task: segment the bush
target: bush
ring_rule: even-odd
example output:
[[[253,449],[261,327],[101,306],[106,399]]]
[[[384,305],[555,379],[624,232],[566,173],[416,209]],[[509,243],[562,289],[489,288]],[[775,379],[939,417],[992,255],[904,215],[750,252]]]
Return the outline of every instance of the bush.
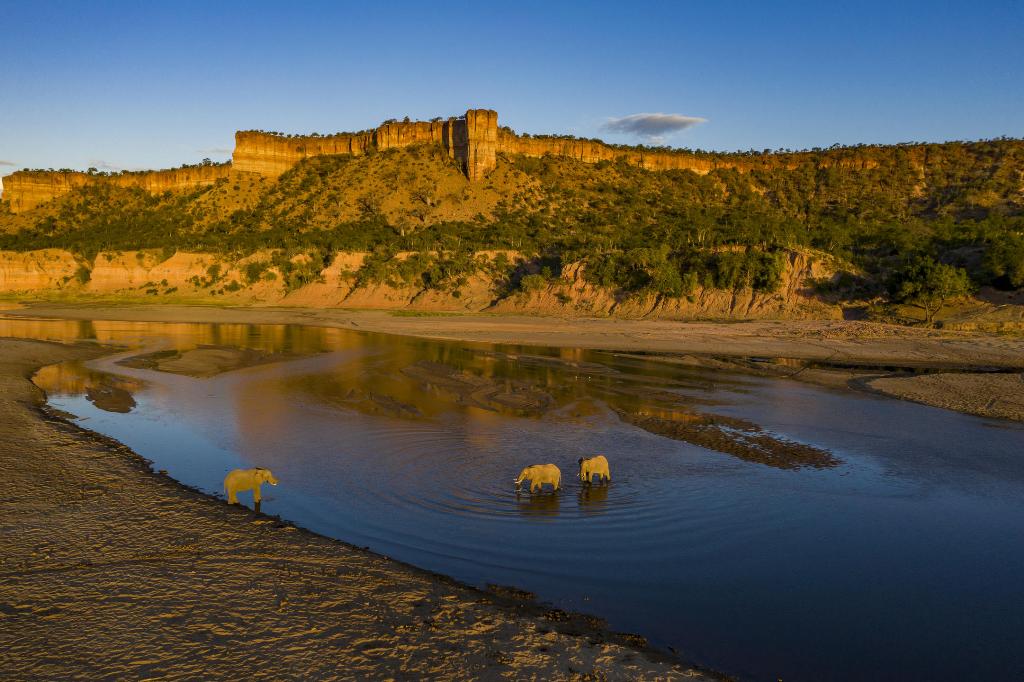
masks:
[[[264,262],[256,261],[245,264],[243,271],[243,276],[247,284],[251,285],[259,281],[262,277],[264,272],[267,270],[268,264]]]
[[[543,289],[547,286],[548,282],[542,274],[526,274],[520,280],[520,288],[527,293],[531,293],[539,291]]]
[[[79,265],[74,274],[74,278],[79,284],[84,285],[90,281],[91,277],[91,269],[83,264],[84,265]]]

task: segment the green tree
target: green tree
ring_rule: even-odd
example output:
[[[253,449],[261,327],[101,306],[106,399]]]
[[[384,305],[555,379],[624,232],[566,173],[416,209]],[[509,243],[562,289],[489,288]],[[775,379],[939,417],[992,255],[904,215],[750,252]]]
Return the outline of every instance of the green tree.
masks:
[[[890,285],[896,300],[922,309],[925,314],[926,322],[930,325],[941,308],[950,300],[970,294],[974,289],[964,269],[937,262],[929,256],[914,258],[896,273]]]

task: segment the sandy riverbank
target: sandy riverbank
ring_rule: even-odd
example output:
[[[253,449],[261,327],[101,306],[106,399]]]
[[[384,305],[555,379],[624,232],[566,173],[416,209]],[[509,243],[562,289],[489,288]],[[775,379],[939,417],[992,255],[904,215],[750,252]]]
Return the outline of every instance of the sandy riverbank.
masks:
[[[81,320],[96,319],[163,322],[303,324],[430,338],[491,343],[585,348],[672,355],[674,361],[691,354],[695,363],[716,367],[714,358],[725,359],[724,368],[743,369],[729,360],[755,357],[792,359],[806,363],[820,363],[825,368],[775,367],[771,374],[833,386],[854,385],[875,378],[872,388],[891,396],[980,415],[1024,420],[1024,380],[1016,381],[1024,370],[1024,335],[930,330],[862,322],[824,321],[684,322],[498,315],[398,315],[382,311],[319,310],[295,308],[217,307],[160,305],[79,305],[35,304],[0,311],[9,317],[46,317]],[[927,380],[878,378],[897,368],[951,369],[960,372],[975,370],[970,379],[947,372]],[[983,374],[976,371],[991,368],[1018,370],[1015,374]],[[849,365],[846,369],[827,368],[836,365]]]
[[[1024,373],[996,374],[954,373],[940,373],[911,377],[884,377],[868,381],[867,386],[888,395],[929,405],[981,416],[1024,421]]]
[[[364,678],[527,679],[704,679],[703,675],[611,633],[587,618],[562,614],[510,595],[486,593],[221,502],[152,472],[140,457],[114,442],[81,429],[45,412],[42,394],[27,378],[40,365],[100,354],[97,348],[0,338],[0,677],[11,679],[131,678],[202,679],[269,677],[276,679]]]

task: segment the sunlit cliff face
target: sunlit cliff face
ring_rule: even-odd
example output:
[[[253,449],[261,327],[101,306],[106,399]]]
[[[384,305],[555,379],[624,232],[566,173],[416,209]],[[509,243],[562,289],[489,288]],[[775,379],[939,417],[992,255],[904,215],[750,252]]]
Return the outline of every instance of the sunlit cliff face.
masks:
[[[488,109],[469,109],[462,116],[430,121],[389,121],[372,130],[328,135],[285,135],[260,131],[238,131],[230,164],[202,164],[174,169],[125,173],[109,176],[70,171],[18,171],[5,178],[2,195],[15,213],[27,211],[87,184],[104,183],[119,187],[136,187],[152,193],[195,189],[245,174],[275,179],[303,159],[326,155],[359,156],[369,153],[421,144],[438,145],[471,181],[479,181],[496,168],[498,154],[565,157],[586,163],[621,160],[631,165],[652,171],[687,170],[702,174],[718,168],[730,168],[745,172],[763,166],[794,168],[798,165],[797,155],[768,155],[755,159],[738,155],[702,154],[671,150],[611,146],[600,141],[554,136],[530,137],[498,126],[498,112]],[[870,168],[878,165],[871,158],[853,156],[822,161],[823,167],[835,165],[851,168]]]

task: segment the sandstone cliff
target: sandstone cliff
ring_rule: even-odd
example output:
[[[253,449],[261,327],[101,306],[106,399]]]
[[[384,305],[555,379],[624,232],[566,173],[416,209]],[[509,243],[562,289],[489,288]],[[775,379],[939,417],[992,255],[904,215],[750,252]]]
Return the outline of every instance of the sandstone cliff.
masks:
[[[26,211],[87,184],[108,184],[119,187],[137,187],[152,193],[184,190],[211,185],[219,179],[228,177],[230,173],[230,164],[212,164],[165,170],[125,173],[114,175],[102,175],[71,171],[18,171],[3,178],[3,199],[10,201],[11,210],[16,213]]]
[[[59,290],[70,284],[75,285],[74,277],[79,266],[75,257],[67,251],[56,249],[46,249],[37,251],[23,252],[0,252],[0,292],[21,292]]]
[[[24,212],[91,182],[108,182],[121,187],[139,187],[151,192],[182,190],[208,185],[237,171],[275,179],[303,159],[324,155],[362,155],[371,150],[385,150],[417,144],[439,144],[471,181],[478,181],[496,167],[498,154],[567,157],[586,163],[618,160],[652,171],[684,169],[703,174],[722,167],[744,171],[760,168],[794,168],[812,156],[805,153],[751,154],[696,153],[687,151],[615,146],[596,141],[567,137],[518,135],[508,128],[499,128],[497,111],[471,108],[463,116],[429,121],[389,121],[370,131],[329,135],[290,136],[259,131],[237,131],[232,163],[106,176],[75,172],[19,171],[4,178],[2,199],[9,201],[12,212]],[[840,149],[812,157],[819,167],[839,166],[852,169],[868,169],[879,165],[871,156],[872,146],[861,149]],[[919,169],[927,162],[925,150],[916,148],[905,151],[910,165]]]
[[[788,254],[780,290],[770,293],[698,289],[690,297],[670,298],[651,295],[622,298],[618,293],[586,282],[581,264],[567,265],[561,277],[535,293],[505,292],[502,281],[482,271],[467,278],[456,290],[429,289],[417,284],[361,282],[357,274],[367,253],[338,252],[315,281],[288,292],[281,271],[271,266],[253,283],[243,273],[248,262],[269,262],[270,253],[257,253],[239,260],[212,254],[179,252],[166,259],[156,251],[103,252],[92,261],[83,264],[68,252],[53,249],[29,252],[0,252],[0,293],[19,294],[93,296],[115,296],[128,300],[195,302],[216,300],[234,303],[370,309],[403,309],[429,311],[496,312],[668,319],[723,318],[736,319],[824,319],[840,317],[839,308],[815,299],[804,283],[809,279],[833,274],[823,261],[798,250]],[[477,254],[485,263],[502,255],[511,263],[521,259],[515,252],[491,252]]]
[[[236,134],[236,142],[232,160],[235,170],[273,177],[280,175],[303,159],[321,155],[361,155],[372,149],[381,150],[404,147],[415,144],[439,144],[445,149],[449,157],[459,163],[472,181],[478,179],[495,167],[495,147],[497,132],[497,113],[490,110],[468,110],[464,117],[426,122],[419,121],[387,122],[373,130],[360,133],[341,133],[333,135],[286,136],[258,131],[241,131]]]

